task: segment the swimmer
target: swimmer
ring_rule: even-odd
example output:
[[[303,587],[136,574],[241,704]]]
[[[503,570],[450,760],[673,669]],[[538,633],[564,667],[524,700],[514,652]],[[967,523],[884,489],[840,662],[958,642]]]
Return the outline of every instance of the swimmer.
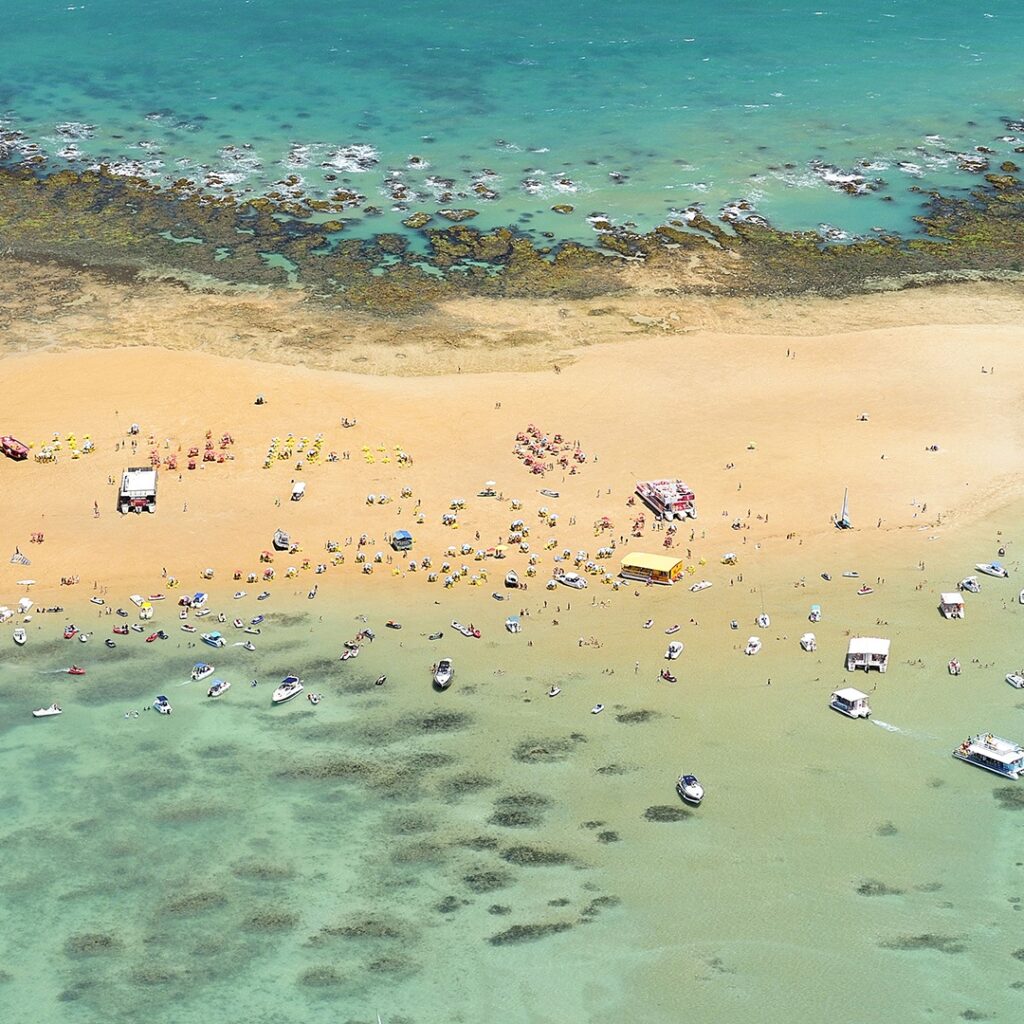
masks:
[[[254,679],[253,679],[250,684],[251,687],[256,687],[258,684],[258,680]]]

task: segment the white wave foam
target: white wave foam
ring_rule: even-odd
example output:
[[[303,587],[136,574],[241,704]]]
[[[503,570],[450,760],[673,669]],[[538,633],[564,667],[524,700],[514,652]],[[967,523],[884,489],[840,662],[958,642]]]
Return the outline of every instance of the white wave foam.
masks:
[[[358,143],[336,148],[327,157],[322,166],[349,173],[362,173],[370,170],[380,162],[380,154],[372,145]]]

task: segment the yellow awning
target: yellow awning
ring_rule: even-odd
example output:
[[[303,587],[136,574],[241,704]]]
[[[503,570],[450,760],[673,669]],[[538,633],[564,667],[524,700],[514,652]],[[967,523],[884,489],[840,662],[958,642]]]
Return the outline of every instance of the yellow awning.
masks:
[[[682,565],[682,559],[667,555],[640,553],[630,553],[623,557],[622,564],[623,569],[631,568],[670,574],[678,567]]]

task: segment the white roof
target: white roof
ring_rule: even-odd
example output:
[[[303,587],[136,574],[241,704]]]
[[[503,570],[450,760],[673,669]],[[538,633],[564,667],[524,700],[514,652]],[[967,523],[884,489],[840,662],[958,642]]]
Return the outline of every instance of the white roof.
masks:
[[[962,595],[956,592],[945,593],[945,592],[941,594],[941,603],[944,605],[962,605],[964,602]]]
[[[292,485],[292,493],[300,492],[304,492],[306,488],[306,482],[297,482]]]
[[[847,654],[857,654],[880,655],[888,656],[890,647],[890,640],[884,638],[862,637],[855,637],[850,640]]]
[[[848,687],[834,691],[831,697],[840,699],[851,704],[860,700],[868,700],[868,695],[852,687]]]
[[[969,744],[969,750],[991,760],[1004,764],[1012,764],[1024,758],[1024,749],[1012,742],[994,736],[980,735]]]

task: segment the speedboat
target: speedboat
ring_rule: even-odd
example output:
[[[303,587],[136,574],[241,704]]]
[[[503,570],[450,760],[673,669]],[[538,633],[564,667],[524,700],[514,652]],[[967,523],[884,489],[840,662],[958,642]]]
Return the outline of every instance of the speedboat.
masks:
[[[91,636],[91,633],[87,633],[83,632],[84,633],[80,633],[78,637],[79,641],[83,643],[88,642]]]
[[[112,649],[116,648],[116,642],[111,638],[106,638],[104,642],[106,647]]]
[[[519,616],[511,615],[505,619],[505,628],[510,633],[517,633],[521,632],[521,625]]]
[[[570,572],[563,572],[556,577],[557,582],[574,589],[584,589],[588,586],[586,580],[578,574]]]
[[[76,665],[72,665],[71,667],[67,669],[67,674],[72,675],[78,676],[82,676],[86,674],[86,670]]]
[[[315,706],[319,704],[322,698],[321,694],[314,693],[310,692],[312,693],[307,694],[307,700],[311,705]]]
[[[127,635],[129,632],[129,627],[125,625],[121,625],[113,627],[112,632],[116,635]]]
[[[859,578],[859,572],[851,570],[849,571],[844,571],[841,575],[845,578]]]
[[[220,679],[216,679],[207,691],[207,696],[211,698],[216,698],[221,696],[229,690],[232,684],[228,681]]]
[[[346,661],[352,658],[358,657],[360,649],[358,645],[349,647],[347,644],[341,655],[339,660]]]
[[[679,631],[681,627],[679,624],[674,624],[665,630],[665,635],[672,635]]]
[[[862,584],[856,592],[860,596],[864,596],[869,595],[873,593],[873,588],[866,584]]]
[[[257,596],[257,600],[260,601],[266,600],[270,595],[270,591],[263,591]]]
[[[557,685],[552,685],[546,692],[548,697],[554,697],[560,694],[561,690]]]
[[[1007,778],[1018,779],[1024,772],[1024,750],[1020,745],[993,735],[989,733],[967,738],[952,754],[956,758]]]
[[[756,655],[761,650],[762,644],[760,637],[750,636],[745,647],[745,653],[748,655]]]
[[[676,641],[671,641],[666,651],[665,658],[669,660],[675,660],[681,655],[684,646],[682,642]]]
[[[105,604],[105,601],[99,597],[95,596],[90,598],[90,602],[96,605],[101,606]]]
[[[146,637],[145,643],[152,643],[159,639],[159,633],[155,632]]]
[[[601,713],[604,709],[604,704],[599,703],[594,706],[591,710],[591,714],[597,714]]]
[[[506,575],[504,581],[505,586],[510,589],[515,589],[519,587],[519,579],[517,574],[514,570],[510,570]]]
[[[756,621],[759,628],[765,629],[770,626],[770,618],[768,614],[763,612],[758,615]]]
[[[711,581],[705,580],[694,583],[691,587],[691,592],[699,592],[709,588],[712,586]]]
[[[224,623],[227,621],[226,616],[223,612],[217,614],[217,623]],[[208,614],[208,610],[204,610],[204,611],[197,614]]]
[[[439,660],[433,673],[433,682],[435,687],[440,690],[448,689],[454,677],[454,669],[452,660],[448,658],[443,658]]]
[[[33,717],[39,718],[52,717],[62,714],[62,710],[58,704],[54,703],[47,707],[38,709],[37,709],[32,712]]]
[[[189,610],[188,608],[182,608],[179,612],[179,619],[183,620],[188,618]]]
[[[211,614],[211,609],[207,608],[203,608],[196,611],[196,617],[203,617],[207,616]],[[223,617],[221,617],[220,621],[224,621]]]
[[[193,634],[197,632],[196,626],[186,623],[181,625],[180,629],[187,633]]]
[[[241,599],[246,596],[246,591],[236,591],[233,596],[235,600]]]
[[[134,632],[139,633],[144,632],[144,627],[139,623],[132,623],[129,628]]]
[[[213,647],[218,648],[224,647],[228,643],[219,631],[212,631],[210,632],[201,634],[201,640],[205,643]]]
[[[1020,672],[1006,674],[1006,682],[1013,687],[1019,689],[1024,689],[1024,673]]]
[[[24,628],[20,628],[15,629],[12,636],[14,643],[20,646],[25,644],[27,640],[27,634]]]
[[[241,645],[243,649],[249,651],[255,651],[255,645],[251,641],[247,641]]]
[[[1019,602],[1024,605],[1024,589],[1022,589],[1019,594]]]
[[[234,618],[232,625],[237,629],[242,629],[244,626],[244,622],[239,618]]]
[[[821,620],[821,607],[817,604],[812,604],[808,617],[810,622],[817,622]]]
[[[978,571],[991,576],[999,578],[1006,578],[1009,574],[1007,570],[998,562],[994,561],[989,563],[977,563],[975,567]]]
[[[168,698],[164,695],[158,695],[154,701],[152,706],[159,714],[170,715],[172,712],[172,708]]]
[[[653,619],[648,619],[643,625],[643,629],[649,629],[653,627],[654,621]]]
[[[696,776],[689,774],[684,774],[679,777],[676,786],[676,791],[683,801],[694,806],[699,806],[704,798],[704,790]]]
[[[428,640],[433,641],[440,640],[443,636],[443,631],[436,631],[428,636]]]
[[[665,681],[671,683],[677,682],[677,677],[673,674],[666,668],[662,670],[660,674],[660,678]]]
[[[381,686],[385,684],[387,680],[386,674],[382,674],[376,678],[374,686]]]
[[[261,629],[257,627],[251,626],[246,626],[243,630],[244,634],[255,635],[261,635]]]
[[[284,531],[279,529],[274,532],[272,540],[272,544],[275,550],[280,551],[288,551],[290,547],[290,536]]]
[[[63,634],[64,640],[69,640],[73,638],[78,632],[77,627],[73,625],[68,625],[65,629]]]
[[[249,621],[252,626],[258,626],[265,620],[265,616],[261,614],[256,616]]]
[[[981,585],[975,576],[969,576],[960,581],[958,585],[958,589],[974,593],[978,593],[981,589]]]
[[[732,619],[734,620],[730,620],[730,628],[734,630],[738,630],[739,626],[738,620]]]
[[[394,620],[389,620],[385,623],[385,627],[390,629],[399,630],[402,628],[402,624]]]
[[[554,490],[548,489],[542,489],[538,492],[546,497],[557,498],[560,496],[560,492]]]
[[[799,642],[802,649],[807,652],[812,652],[816,650],[816,635],[810,631],[802,635]]]
[[[957,658],[952,658],[948,664],[948,671],[950,675],[957,676],[961,673],[961,664]]]
[[[869,718],[871,710],[868,704],[868,696],[860,691],[853,688],[845,688],[834,691],[830,696],[830,707],[849,718]]]
[[[283,703],[293,698],[303,691],[304,687],[300,679],[296,676],[289,674],[273,692],[272,697],[272,703],[276,705]]]
[[[215,670],[214,666],[207,663],[200,662],[195,664],[190,677],[192,681],[201,681],[207,678],[213,674]]]
[[[122,608],[116,609],[116,614],[120,617],[128,617],[128,611]]]
[[[454,620],[452,620],[452,626],[454,629],[465,637],[480,638],[481,635],[480,630],[471,625],[470,626],[466,626]]]

